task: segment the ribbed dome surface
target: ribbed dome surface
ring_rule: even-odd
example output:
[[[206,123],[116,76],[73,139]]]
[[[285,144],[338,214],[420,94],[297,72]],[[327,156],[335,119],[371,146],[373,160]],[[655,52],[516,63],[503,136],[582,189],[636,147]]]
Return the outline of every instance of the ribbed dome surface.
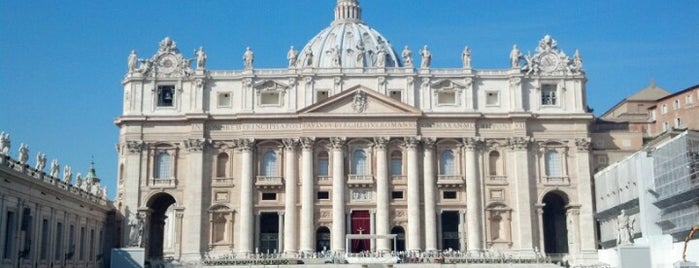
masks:
[[[320,68],[353,68],[376,67],[397,67],[401,65],[399,60],[389,41],[382,36],[379,32],[363,23],[361,19],[361,11],[357,0],[339,0],[335,12],[335,21],[327,28],[311,39],[299,53],[296,63],[297,68],[309,67]]]

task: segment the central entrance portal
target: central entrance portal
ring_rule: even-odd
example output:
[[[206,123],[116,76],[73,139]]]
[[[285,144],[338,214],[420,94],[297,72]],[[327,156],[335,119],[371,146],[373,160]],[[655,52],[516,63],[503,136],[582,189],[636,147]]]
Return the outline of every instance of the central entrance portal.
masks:
[[[264,212],[260,214],[260,240],[259,253],[273,253],[278,251],[279,239],[279,216],[277,212],[267,213],[269,212]]]
[[[360,211],[353,211],[351,214],[351,234],[371,234],[371,229],[370,225],[371,221],[369,211],[365,210]],[[368,239],[359,239],[351,241],[351,252],[354,253],[371,250],[371,241]]]

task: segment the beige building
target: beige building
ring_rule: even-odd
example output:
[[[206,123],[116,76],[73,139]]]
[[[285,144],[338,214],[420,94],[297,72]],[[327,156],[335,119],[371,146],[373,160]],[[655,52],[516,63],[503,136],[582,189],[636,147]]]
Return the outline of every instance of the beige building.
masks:
[[[650,119],[649,121],[651,125],[648,132],[650,136],[656,136],[672,129],[686,129],[699,130],[699,85],[695,85],[676,93],[669,95],[657,100],[657,104],[653,106],[649,107]]]
[[[28,164],[28,146],[21,144],[17,158],[10,157],[10,144],[9,135],[0,132],[0,255],[0,267],[104,267],[109,261],[109,249],[114,237],[113,207],[111,201],[106,200],[106,189],[101,188],[93,165],[84,180],[78,172],[74,183],[71,168],[65,165],[63,173],[59,174],[59,166],[56,160],[46,167],[46,156],[40,152],[33,167]],[[46,173],[44,168],[49,168],[50,172]]]
[[[549,35],[530,47],[537,52],[524,58],[517,47],[503,53],[503,60],[510,56],[507,68],[491,70],[471,69],[471,52],[467,47],[462,54],[463,65],[456,68],[430,68],[431,54],[427,46],[414,53],[407,46],[398,53],[384,37],[361,20],[361,10],[357,0],[338,0],[334,21],[297,52],[292,46],[281,69],[255,69],[252,47],[243,52],[244,70],[206,70],[206,55],[202,47],[197,51],[195,68],[179,51],[174,40],[165,37],[152,57],[139,61],[134,51],[129,57],[129,70],[122,82],[124,88],[123,113],[115,122],[120,129],[117,207],[123,215],[123,246],[145,246],[148,258],[168,256],[184,260],[234,253],[239,257],[258,252],[281,252],[290,256],[324,250],[343,252],[404,250],[431,251],[448,249],[476,252],[496,250],[519,256],[531,256],[537,251],[576,263],[596,262],[589,151],[592,114],[587,112],[585,77],[579,52],[569,58]],[[397,241],[373,239],[346,241],[346,234],[396,235]],[[145,222],[143,236],[137,232],[139,218]]]

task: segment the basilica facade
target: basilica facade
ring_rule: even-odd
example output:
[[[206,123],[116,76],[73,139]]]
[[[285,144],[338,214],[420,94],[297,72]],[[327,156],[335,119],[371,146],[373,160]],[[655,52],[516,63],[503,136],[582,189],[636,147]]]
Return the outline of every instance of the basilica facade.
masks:
[[[548,34],[530,48],[537,52],[523,56],[518,47],[503,52],[506,69],[471,69],[471,49],[464,48],[459,68],[431,68],[431,53],[426,45],[414,53],[408,46],[395,50],[385,37],[362,21],[358,0],[337,0],[334,21],[298,51],[292,47],[278,69],[255,69],[253,48],[243,52],[244,70],[208,70],[203,47],[190,60],[180,53],[175,41],[165,37],[152,57],[140,60],[134,51],[129,57],[129,70],[123,81],[123,114],[114,121],[120,130],[117,207],[124,216],[121,222],[122,245],[144,247],[149,257],[172,256],[179,259],[196,259],[206,255],[278,252],[290,255],[327,250],[334,252],[456,250],[474,252],[493,250],[522,255],[541,254],[578,263],[593,262],[597,260],[589,156],[591,112],[587,111],[585,77],[579,52],[569,58]],[[372,238],[348,240],[347,234],[375,234]],[[135,231],[139,221],[145,222],[142,235]]]

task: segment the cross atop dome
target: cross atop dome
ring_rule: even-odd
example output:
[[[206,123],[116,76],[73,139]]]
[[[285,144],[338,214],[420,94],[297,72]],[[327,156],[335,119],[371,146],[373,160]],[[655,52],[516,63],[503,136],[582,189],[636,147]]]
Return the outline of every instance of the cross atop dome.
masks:
[[[340,23],[351,22],[361,22],[361,8],[358,0],[338,0],[337,5],[335,9],[335,19],[332,24]]]

